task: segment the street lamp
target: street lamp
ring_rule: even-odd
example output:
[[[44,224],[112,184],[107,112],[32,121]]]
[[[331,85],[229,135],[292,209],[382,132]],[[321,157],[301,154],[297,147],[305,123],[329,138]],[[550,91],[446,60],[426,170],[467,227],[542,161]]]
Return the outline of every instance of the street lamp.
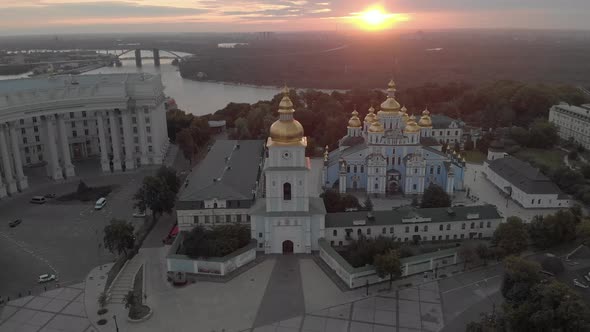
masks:
[[[119,332],[118,323],[117,325],[116,315],[113,315],[114,323],[115,321],[116,332]]]

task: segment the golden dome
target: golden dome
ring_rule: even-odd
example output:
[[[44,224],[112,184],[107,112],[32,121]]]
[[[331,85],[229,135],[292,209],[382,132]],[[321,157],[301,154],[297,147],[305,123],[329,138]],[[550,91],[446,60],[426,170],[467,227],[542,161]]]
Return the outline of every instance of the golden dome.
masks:
[[[370,127],[369,127],[368,131],[374,133],[380,133],[384,132],[384,128],[382,124],[379,122],[379,118],[377,117],[376,116],[373,122],[372,122]]]
[[[362,124],[359,118],[358,117],[358,113],[355,109],[352,113],[352,117],[350,119],[348,123],[348,127],[353,128],[358,128],[362,127]]]
[[[387,93],[388,95],[387,99],[380,106],[381,112],[387,113],[398,112],[400,111],[401,106],[395,99],[396,86],[394,81],[392,80],[391,80],[388,85]]]
[[[404,129],[404,133],[415,133],[420,131],[420,128],[416,122],[414,116],[410,116],[405,128]]]
[[[426,109],[421,113],[423,114],[418,123],[419,126],[421,127],[428,128],[432,128],[432,121],[430,117],[428,109]]]
[[[372,123],[375,119],[376,115],[374,114],[375,110],[372,106],[371,106],[368,111],[370,112],[365,116],[364,121],[370,123]]]
[[[290,144],[299,143],[303,137],[304,133],[303,126],[298,121],[293,118],[293,114],[295,111],[293,108],[293,103],[289,97],[287,88],[285,88],[283,97],[279,105],[279,119],[272,124],[270,128],[270,136],[273,142],[285,144]]]

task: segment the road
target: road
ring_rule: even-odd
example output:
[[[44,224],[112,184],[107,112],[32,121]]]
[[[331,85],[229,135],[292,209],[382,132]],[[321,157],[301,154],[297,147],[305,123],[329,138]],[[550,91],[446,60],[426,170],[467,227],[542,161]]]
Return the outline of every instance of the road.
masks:
[[[56,274],[59,279],[58,284],[65,285],[81,281],[94,266],[112,261],[114,257],[102,247],[102,231],[112,218],[133,219],[132,196],[137,189],[143,177],[147,174],[151,174],[152,170],[111,175],[99,175],[84,177],[84,181],[90,186],[94,186],[110,184],[119,186],[107,198],[107,204],[101,211],[94,210],[94,202],[66,202],[50,201],[42,205],[29,204],[30,197],[50,192],[60,195],[77,190],[77,182],[62,184],[45,184],[9,199],[0,202],[0,250],[0,265],[3,271],[0,275],[0,296],[11,297],[30,292],[36,293],[45,289],[37,283],[38,275],[45,273]],[[8,222],[15,219],[22,219],[22,223],[14,228],[8,228]],[[140,224],[142,220],[134,219],[133,223]],[[56,287],[52,282],[45,287]]]

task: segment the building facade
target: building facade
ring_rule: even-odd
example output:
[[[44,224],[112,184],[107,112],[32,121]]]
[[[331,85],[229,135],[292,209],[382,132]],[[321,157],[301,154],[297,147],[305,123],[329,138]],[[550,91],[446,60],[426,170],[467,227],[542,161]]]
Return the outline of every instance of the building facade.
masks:
[[[525,208],[568,208],[570,205],[570,198],[566,195],[546,176],[529,164],[513,157],[505,155],[505,153],[491,152],[487,156],[491,155],[497,157],[493,160],[488,159],[484,164],[483,172],[487,179],[509,198],[513,200]]]
[[[164,106],[164,87],[159,76],[144,74],[112,74],[103,75],[60,76],[0,81],[0,150],[1,168],[0,197],[28,188],[28,182],[22,167],[45,163],[48,176],[55,180],[75,176],[74,160],[92,157],[100,158],[102,171],[117,171],[133,169],[143,165],[161,164],[168,146],[168,140]]]
[[[419,209],[408,207],[404,207],[388,211],[367,211],[332,213],[326,214],[326,234],[325,239],[333,246],[343,246],[348,245],[350,241],[365,237],[371,238],[381,236],[393,238],[400,242],[405,242],[417,240],[421,242],[456,241],[471,239],[491,238],[495,230],[503,219],[498,212],[495,206],[489,205],[443,208],[425,208]]]
[[[457,190],[463,190],[463,184],[465,161],[457,151],[453,151],[455,143],[461,145],[463,134],[463,123],[445,116],[431,116],[429,110],[424,110],[418,120],[395,100],[395,84],[392,80],[387,88],[388,97],[381,105],[378,113],[372,106],[361,123],[358,111],[354,110],[347,126],[347,135],[340,140],[338,148],[325,154],[325,164],[323,172],[323,180],[326,188],[333,188],[342,193],[349,191],[364,191],[370,194],[392,194],[400,192],[411,195],[421,195],[430,184],[440,185],[450,196]],[[448,153],[441,152],[443,144],[449,146]]]
[[[590,149],[590,104],[585,104],[580,107],[571,105],[564,103],[560,103],[560,104],[552,106],[549,113],[549,121],[557,126],[559,136],[564,140],[572,140],[587,149]]]

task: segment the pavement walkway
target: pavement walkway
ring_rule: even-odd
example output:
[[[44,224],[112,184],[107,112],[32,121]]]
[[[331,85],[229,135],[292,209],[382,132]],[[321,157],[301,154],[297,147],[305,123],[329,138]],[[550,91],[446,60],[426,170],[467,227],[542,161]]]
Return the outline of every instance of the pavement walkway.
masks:
[[[133,290],[135,277],[137,273],[140,268],[144,263],[142,258],[140,255],[136,255],[125,265],[116,278],[113,282],[108,292],[109,299],[109,303],[115,303],[124,304],[124,299],[126,295],[129,291]]]

